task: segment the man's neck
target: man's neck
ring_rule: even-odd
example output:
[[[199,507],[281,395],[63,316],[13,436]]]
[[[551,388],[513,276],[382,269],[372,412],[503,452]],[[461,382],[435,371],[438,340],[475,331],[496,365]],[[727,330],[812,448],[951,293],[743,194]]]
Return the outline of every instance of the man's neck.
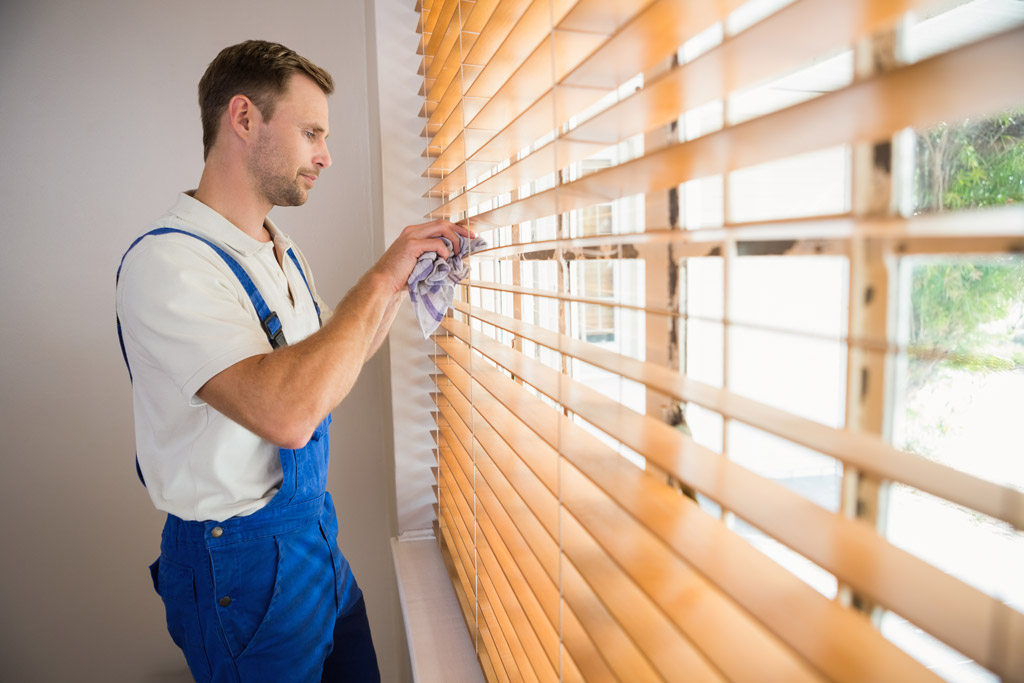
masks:
[[[239,174],[224,166],[208,160],[204,168],[198,188],[194,194],[194,198],[218,212],[239,229],[251,237],[261,242],[271,241],[271,236],[264,226],[264,221],[272,206],[264,199],[257,196],[248,178]]]

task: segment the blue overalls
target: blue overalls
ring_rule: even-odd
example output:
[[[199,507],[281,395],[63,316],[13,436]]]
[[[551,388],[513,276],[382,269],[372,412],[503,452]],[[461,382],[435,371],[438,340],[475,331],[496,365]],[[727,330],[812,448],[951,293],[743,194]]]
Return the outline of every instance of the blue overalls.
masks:
[[[155,588],[165,604],[168,630],[184,653],[195,681],[246,683],[252,682],[380,681],[361,592],[348,564],[337,545],[338,526],[333,502],[326,488],[329,457],[329,414],[318,426],[309,442],[301,449],[278,449],[283,477],[280,489],[265,507],[250,515],[219,521],[186,521],[169,514],[162,533],[161,555],[150,568]],[[273,348],[286,344],[281,325],[241,266],[220,247],[197,235],[173,228],[159,228],[140,237],[127,250],[149,235],[181,233],[205,242],[229,265],[249,295]],[[287,252],[306,280],[293,250]]]

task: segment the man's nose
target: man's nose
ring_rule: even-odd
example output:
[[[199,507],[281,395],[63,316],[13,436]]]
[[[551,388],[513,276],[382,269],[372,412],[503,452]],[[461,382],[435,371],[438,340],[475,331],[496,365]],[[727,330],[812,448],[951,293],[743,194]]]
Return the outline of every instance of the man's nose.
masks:
[[[324,142],[320,151],[314,160],[315,164],[322,169],[330,167],[332,160],[326,142]]]

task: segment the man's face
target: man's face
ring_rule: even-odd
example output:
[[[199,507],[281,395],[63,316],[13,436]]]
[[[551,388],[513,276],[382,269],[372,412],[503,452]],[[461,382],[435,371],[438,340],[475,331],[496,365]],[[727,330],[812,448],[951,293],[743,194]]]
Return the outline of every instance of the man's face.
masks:
[[[326,144],[328,133],[328,110],[326,97],[313,80],[303,75],[293,75],[288,84],[285,94],[279,99],[269,122],[264,120],[256,126],[255,142],[249,158],[249,169],[256,191],[274,206],[298,206],[303,204],[320,172],[332,163]]]

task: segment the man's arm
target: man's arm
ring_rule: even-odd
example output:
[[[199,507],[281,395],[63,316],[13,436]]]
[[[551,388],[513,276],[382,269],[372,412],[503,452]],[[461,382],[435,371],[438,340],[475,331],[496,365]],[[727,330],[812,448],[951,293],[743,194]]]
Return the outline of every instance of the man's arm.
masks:
[[[353,386],[364,363],[381,344],[397,312],[401,292],[419,256],[428,251],[436,251],[445,259],[449,254],[439,237],[444,236],[458,246],[458,234],[469,236],[469,230],[445,221],[434,221],[407,227],[381,258],[346,295],[322,329],[299,343],[245,359],[214,376],[197,391],[197,395],[215,409],[264,438],[281,447],[298,448],[307,442],[320,421],[343,400]]]
[[[369,360],[379,349],[387,335],[396,317],[401,304],[405,298],[405,291],[404,290],[395,294],[391,299],[379,325],[375,337],[371,343],[369,352],[364,362]]]

